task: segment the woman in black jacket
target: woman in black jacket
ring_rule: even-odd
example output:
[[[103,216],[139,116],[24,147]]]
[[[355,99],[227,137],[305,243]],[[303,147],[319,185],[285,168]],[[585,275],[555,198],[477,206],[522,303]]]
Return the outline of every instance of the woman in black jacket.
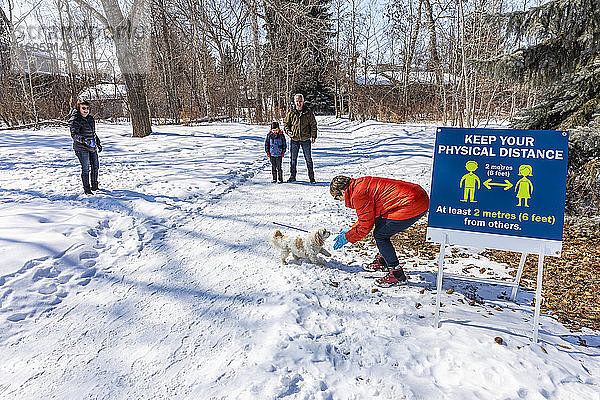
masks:
[[[81,164],[81,176],[85,194],[91,194],[98,189],[98,177],[99,163],[98,154],[102,149],[99,139],[95,131],[95,121],[92,115],[90,115],[90,103],[84,100],[77,100],[77,108],[73,111],[69,120],[70,132],[73,139],[73,148]]]

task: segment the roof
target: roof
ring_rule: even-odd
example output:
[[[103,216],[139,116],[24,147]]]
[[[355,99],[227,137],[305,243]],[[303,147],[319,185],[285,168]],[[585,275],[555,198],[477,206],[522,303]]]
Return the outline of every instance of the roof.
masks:
[[[97,100],[120,100],[125,99],[126,95],[126,90],[125,85],[121,84],[107,83],[103,83],[85,89],[79,93],[78,98],[92,101]]]

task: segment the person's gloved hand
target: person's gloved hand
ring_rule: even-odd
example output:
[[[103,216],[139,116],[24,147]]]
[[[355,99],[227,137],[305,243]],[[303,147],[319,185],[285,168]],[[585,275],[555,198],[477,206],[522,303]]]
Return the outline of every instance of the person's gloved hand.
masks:
[[[345,236],[345,235],[348,231],[348,229],[344,230],[342,230],[336,237],[334,240],[334,247],[333,245],[334,250],[338,250],[339,249],[348,243],[348,241]]]
[[[267,155],[270,159],[271,156],[270,153],[267,153]]]
[[[102,152],[103,149],[101,145],[98,143],[97,145],[97,149],[99,153]]]

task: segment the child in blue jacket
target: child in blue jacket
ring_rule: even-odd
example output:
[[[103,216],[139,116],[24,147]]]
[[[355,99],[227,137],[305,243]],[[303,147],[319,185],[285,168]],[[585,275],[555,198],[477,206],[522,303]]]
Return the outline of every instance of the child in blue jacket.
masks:
[[[279,126],[278,122],[274,121],[271,125],[271,129],[266,138],[265,143],[265,151],[270,159],[272,169],[273,183],[283,183],[282,159],[286,151],[287,142],[286,141],[285,136]]]

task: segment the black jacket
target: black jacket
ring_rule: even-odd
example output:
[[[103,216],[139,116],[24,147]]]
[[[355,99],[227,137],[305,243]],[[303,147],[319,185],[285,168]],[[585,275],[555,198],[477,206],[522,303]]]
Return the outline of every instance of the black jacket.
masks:
[[[74,150],[95,151],[101,151],[102,149],[100,141],[95,132],[95,120],[91,114],[84,118],[78,110],[73,110],[69,119],[70,131],[73,141],[73,146]]]

